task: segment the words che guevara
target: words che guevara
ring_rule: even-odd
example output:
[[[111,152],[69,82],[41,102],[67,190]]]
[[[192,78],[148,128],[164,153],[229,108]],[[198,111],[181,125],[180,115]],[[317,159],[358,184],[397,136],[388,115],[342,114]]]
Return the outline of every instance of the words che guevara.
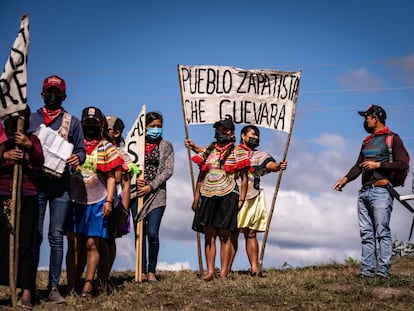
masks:
[[[292,72],[268,70],[247,70],[226,66],[178,66],[180,78],[181,89],[187,124],[213,123],[231,114],[236,124],[251,124],[276,130],[289,131],[291,119],[298,96],[301,72]]]

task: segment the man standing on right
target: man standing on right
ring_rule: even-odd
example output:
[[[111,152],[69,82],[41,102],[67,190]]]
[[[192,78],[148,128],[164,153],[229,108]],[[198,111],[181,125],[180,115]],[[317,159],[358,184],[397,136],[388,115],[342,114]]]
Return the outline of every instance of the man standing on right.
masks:
[[[365,118],[364,123],[364,128],[370,134],[364,139],[357,162],[349,171],[346,176],[336,182],[333,189],[340,191],[349,182],[355,179],[362,173],[362,186],[358,198],[358,215],[362,248],[360,277],[376,277],[389,278],[392,253],[392,238],[390,228],[390,221],[393,204],[393,198],[385,186],[391,181],[393,170],[405,170],[409,167],[405,160],[406,156],[403,143],[399,136],[391,132],[385,124],[386,112],[382,107],[375,105],[370,105],[366,111],[357,112]],[[389,152],[386,141],[388,135],[393,135],[392,150],[393,162],[389,161]]]

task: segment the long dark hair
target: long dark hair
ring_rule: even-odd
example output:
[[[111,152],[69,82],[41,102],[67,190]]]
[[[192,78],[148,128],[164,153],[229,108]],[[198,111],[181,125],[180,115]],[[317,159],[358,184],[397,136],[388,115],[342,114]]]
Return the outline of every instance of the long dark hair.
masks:
[[[219,158],[220,167],[223,165],[230,154],[233,150],[235,146],[233,142],[230,147],[226,149],[224,153],[222,158],[220,160]],[[211,153],[215,146],[216,142],[213,142],[206,148],[205,157],[204,163],[206,161],[208,157]]]
[[[163,123],[163,117],[160,112],[151,111],[146,114],[146,126],[155,120],[161,120],[162,125]]]

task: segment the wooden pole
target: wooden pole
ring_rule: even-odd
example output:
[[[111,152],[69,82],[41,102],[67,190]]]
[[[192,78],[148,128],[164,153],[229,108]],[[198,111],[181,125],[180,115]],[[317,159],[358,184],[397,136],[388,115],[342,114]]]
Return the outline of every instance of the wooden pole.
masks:
[[[142,259],[143,251],[142,253],[143,244],[145,241],[143,235],[143,221],[142,220],[138,221],[137,220],[136,229],[137,234],[136,241],[136,258],[135,277],[135,281],[141,283],[142,281]],[[143,204],[143,198],[141,197],[142,198],[137,198],[138,202],[137,209],[137,214],[139,214],[139,211],[142,210]]]
[[[12,195],[10,208],[11,210],[11,221],[12,226],[15,231],[15,235],[10,232],[9,245],[9,284],[11,296],[12,307],[15,308],[17,307],[17,302],[16,289],[18,269],[19,255],[20,224],[21,200],[22,172],[22,166],[20,160],[14,164],[13,172]],[[17,121],[17,132],[23,132],[24,122],[24,116],[18,116]]]
[[[142,258],[143,254],[142,249],[145,242],[143,235],[143,220],[139,220],[141,221],[137,221],[136,226],[136,256],[135,277],[135,281],[141,283],[142,281]],[[144,153],[141,155],[142,159],[141,167],[141,171],[138,177],[140,179],[144,179],[145,149],[145,135],[140,149]],[[140,197],[137,197],[137,216],[140,212],[142,210],[144,201],[144,196]],[[141,113],[146,114],[146,107],[144,104]],[[146,127],[145,120],[144,116],[143,125],[144,130]],[[137,190],[138,192],[138,187]]]
[[[274,211],[275,205],[276,200],[282,177],[284,171],[279,171],[278,178],[275,187],[274,194],[272,199],[271,208],[269,213],[268,220],[262,242],[260,255],[259,258],[259,272],[261,272],[263,267],[263,260],[265,248],[269,232],[269,230]],[[283,156],[283,161],[285,161],[287,157],[287,154],[291,138],[294,121],[295,117],[296,109],[296,105],[298,96],[296,96],[292,110],[290,129],[289,130],[285,148]],[[299,89],[297,93],[299,93]]]
[[[187,139],[189,138],[188,131],[188,126],[186,120],[186,114],[185,107],[183,99],[182,81],[180,73],[180,65],[177,65],[179,82],[180,84],[180,89],[182,108],[184,121],[185,133],[185,138]],[[198,231],[196,235],[197,243],[197,251],[198,255],[199,273],[201,277],[203,274],[203,265],[202,258],[201,243],[200,234]],[[191,153],[189,149],[187,149],[187,153],[188,159],[191,178],[191,183],[193,192],[193,196],[195,192],[195,184],[194,173],[191,158]]]

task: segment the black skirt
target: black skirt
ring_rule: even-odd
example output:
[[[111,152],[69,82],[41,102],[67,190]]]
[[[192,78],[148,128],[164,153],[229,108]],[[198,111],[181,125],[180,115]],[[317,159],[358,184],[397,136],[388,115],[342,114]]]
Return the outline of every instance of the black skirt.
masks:
[[[193,230],[199,232],[204,233],[204,227],[213,227],[230,230],[232,232],[237,232],[237,220],[239,193],[235,192],[229,194],[224,196],[217,196],[209,197],[201,196],[199,205],[195,212],[192,227]]]

